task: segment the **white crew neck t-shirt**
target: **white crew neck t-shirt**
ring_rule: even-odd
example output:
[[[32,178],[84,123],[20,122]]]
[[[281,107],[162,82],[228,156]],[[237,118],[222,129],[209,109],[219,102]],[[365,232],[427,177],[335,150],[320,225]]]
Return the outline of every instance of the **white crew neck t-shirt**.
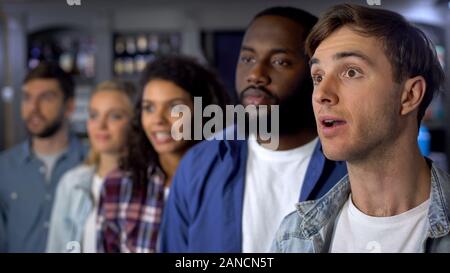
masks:
[[[54,166],[55,168],[56,163],[59,159],[66,151],[66,149],[63,150],[54,154],[45,154],[35,153],[36,157],[42,161],[44,163],[45,179],[47,183],[50,183],[51,176],[53,172]]]
[[[97,250],[96,245],[97,236],[96,235],[97,230],[96,229],[96,225],[98,206],[100,196],[100,192],[102,187],[103,182],[103,178],[96,174],[95,173],[93,180],[91,188],[91,192],[94,199],[93,207],[86,221],[85,226],[83,237],[82,252],[85,253],[96,253]]]
[[[375,217],[367,215],[360,211],[353,203],[350,196],[344,205],[337,220],[331,245],[331,252],[338,253],[347,252],[366,253],[416,253],[424,251],[423,245],[427,235],[427,215],[430,203],[429,199],[416,207],[398,215],[387,217]]]
[[[316,138],[310,142],[300,147],[294,149],[283,151],[275,151],[267,149],[258,144],[255,138],[253,137],[248,140],[248,155],[246,169],[242,226],[242,251],[247,253],[262,252],[268,252],[276,232],[283,218],[289,213],[295,210],[295,205],[299,200],[300,193],[306,171],[318,139]]]

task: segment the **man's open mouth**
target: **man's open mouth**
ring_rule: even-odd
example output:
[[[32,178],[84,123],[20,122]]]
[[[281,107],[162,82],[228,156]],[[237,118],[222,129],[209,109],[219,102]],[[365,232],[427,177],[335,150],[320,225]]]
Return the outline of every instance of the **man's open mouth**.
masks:
[[[322,125],[325,127],[330,128],[336,126],[342,125],[346,123],[346,122],[342,120],[330,119],[325,119],[323,120],[322,121]]]

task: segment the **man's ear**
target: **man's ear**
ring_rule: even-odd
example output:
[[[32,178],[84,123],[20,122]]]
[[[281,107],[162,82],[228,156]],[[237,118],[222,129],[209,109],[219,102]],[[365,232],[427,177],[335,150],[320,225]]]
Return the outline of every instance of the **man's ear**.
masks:
[[[400,115],[406,115],[418,108],[424,97],[426,90],[426,82],[423,76],[415,76],[417,77],[410,78],[405,81],[403,91],[402,90],[401,102]]]
[[[75,110],[75,99],[73,98],[68,98],[66,99],[64,107],[65,107],[64,114],[66,118],[68,118],[72,115]]]

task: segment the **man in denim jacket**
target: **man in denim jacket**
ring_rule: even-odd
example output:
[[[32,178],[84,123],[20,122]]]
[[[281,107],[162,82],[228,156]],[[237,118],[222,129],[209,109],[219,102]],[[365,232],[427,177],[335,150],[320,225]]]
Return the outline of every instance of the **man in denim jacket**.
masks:
[[[396,13],[354,5],[340,5],[334,7],[323,15],[307,39],[306,48],[311,59],[311,73],[314,81],[313,104],[319,135],[326,157],[332,160],[343,160],[347,162],[348,174],[320,200],[299,203],[296,210],[282,221],[271,250],[278,252],[450,252],[450,221],[450,176],[421,155],[417,143],[417,138],[420,122],[435,92],[443,83],[444,75],[431,43],[423,33]]]

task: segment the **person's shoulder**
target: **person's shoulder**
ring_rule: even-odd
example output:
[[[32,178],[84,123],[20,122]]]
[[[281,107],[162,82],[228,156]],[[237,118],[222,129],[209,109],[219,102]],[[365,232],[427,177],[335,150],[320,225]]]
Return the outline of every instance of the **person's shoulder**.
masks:
[[[302,228],[305,224],[306,219],[304,215],[307,211],[316,205],[317,201],[315,200],[309,200],[311,201],[306,201],[296,204],[296,209],[284,217],[282,221],[276,234],[276,241],[280,243],[281,242],[295,238],[300,238],[304,237],[302,234]]]
[[[23,151],[23,150],[25,143],[26,142],[21,142],[21,143],[14,145],[14,146],[7,149],[1,152],[0,153],[0,158],[2,158],[10,156],[17,156],[17,154],[19,151],[22,155]]]
[[[284,217],[275,235],[272,247],[271,252],[287,252],[288,246],[290,242],[293,238],[300,238],[300,230],[302,219],[299,215],[297,211],[293,211]]]
[[[197,191],[203,189],[206,184],[213,181],[215,183],[220,181],[211,178],[223,171],[222,170],[224,165],[223,162],[223,156],[226,152],[227,146],[224,140],[203,140],[203,141],[190,148],[181,161],[176,171],[176,173],[172,187],[174,191],[184,191],[188,195],[195,195]]]
[[[302,218],[299,215],[297,210],[295,210],[291,212],[283,218],[281,226],[285,228],[290,229],[293,227],[298,226],[301,222]]]
[[[299,228],[305,220],[306,219],[302,216],[308,211],[317,204],[317,200],[308,200],[310,201],[305,201],[297,203],[296,206],[296,210],[292,211],[292,212],[285,216],[280,227],[282,227],[285,229],[286,233],[293,234],[297,233]]]
[[[82,158],[83,158],[88,154],[90,146],[89,145],[88,141],[85,140],[77,136],[73,133],[69,131],[69,143],[70,143],[68,147],[70,154],[78,155]]]
[[[246,142],[245,141],[231,140],[204,140],[190,148],[183,158],[180,164],[180,168],[186,168],[196,170],[200,169],[209,168],[213,165],[218,164],[223,160],[227,160],[225,155],[232,150],[238,151],[242,149]]]
[[[194,165],[199,164],[203,164],[211,160],[219,155],[220,147],[224,144],[225,140],[216,140],[204,140],[196,144],[190,148],[183,158],[185,162],[187,161]]]
[[[224,144],[224,140],[216,140],[212,139],[214,140],[204,140],[196,144],[190,149],[186,155],[197,156],[213,157],[218,151],[220,146]]]
[[[23,157],[25,152],[24,145],[26,145],[26,142],[22,142],[0,153],[0,167],[16,163],[18,159],[22,158]]]
[[[95,170],[93,167],[85,164],[81,164],[65,172],[62,177],[58,186],[59,187],[65,189],[73,188],[83,184],[87,182],[88,179],[91,179],[94,174]]]
[[[433,162],[433,166],[432,164],[434,170],[441,180],[443,179],[444,180],[447,182],[450,182],[450,174],[442,169],[434,163]]]
[[[188,152],[185,157],[191,157],[200,158],[211,159],[225,153],[230,148],[240,147],[245,141],[240,140],[236,140],[234,125],[226,128],[222,131],[217,133],[212,137],[204,140],[198,143],[191,148]]]
[[[70,169],[63,175],[69,177],[78,178],[82,176],[87,176],[85,175],[91,176],[94,174],[95,170],[96,169],[92,166],[85,164],[80,164],[71,169]]]
[[[432,169],[432,174],[435,179],[436,182],[439,182],[436,184],[440,187],[444,194],[444,196],[448,201],[450,204],[450,174],[446,171],[445,171],[440,168],[434,163],[433,162]]]

